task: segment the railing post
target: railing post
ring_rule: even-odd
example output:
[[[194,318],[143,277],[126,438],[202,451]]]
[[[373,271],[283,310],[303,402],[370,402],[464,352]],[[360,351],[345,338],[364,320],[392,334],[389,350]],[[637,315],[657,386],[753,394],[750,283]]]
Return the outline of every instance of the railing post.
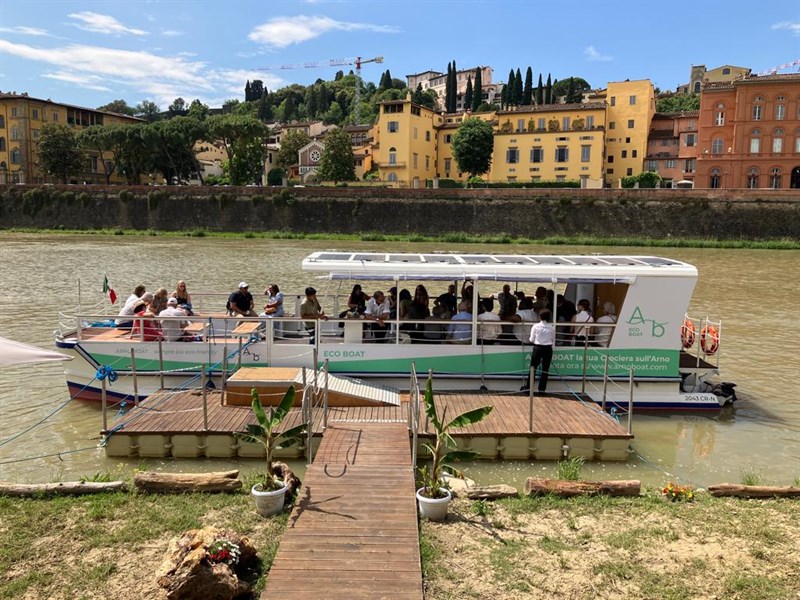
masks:
[[[628,416],[627,431],[628,435],[632,435],[632,422],[633,400],[634,378],[634,371],[632,367],[629,371],[629,389],[628,412]]]
[[[534,381],[535,369],[532,365],[529,369],[529,429],[529,433],[533,433],[533,425],[534,395]]]
[[[243,339],[240,335],[239,338],[238,343],[237,364],[237,370],[241,370],[241,366],[243,343]]]
[[[101,397],[102,419],[102,425],[103,431],[108,431],[107,422],[107,413],[106,415],[107,404],[106,375],[101,379]]]
[[[135,362],[135,352],[133,347],[130,351],[131,357],[131,368],[133,379],[134,401],[134,406],[138,406],[138,383],[136,367]]]
[[[325,376],[325,386],[323,400],[323,427],[327,428],[328,407],[329,393],[329,359],[326,359],[324,364]]]
[[[607,398],[608,374],[608,354],[606,353],[604,357],[604,377],[603,386],[602,405],[602,409],[605,413],[606,408]]]
[[[158,341],[159,364],[160,386],[161,390],[165,389],[164,375],[163,354],[162,340],[160,337]]]
[[[204,431],[208,431],[208,421],[207,398],[207,382],[206,365],[202,363],[201,367],[202,371],[202,385],[203,415],[203,423]]]
[[[224,398],[226,387],[226,382],[228,366],[228,362],[227,343],[223,348],[223,355],[222,374],[221,389],[222,393],[220,401],[222,403]]]
[[[584,395],[585,393],[586,381],[587,365],[588,347],[588,329],[585,328],[585,332],[587,333],[584,337],[583,367],[582,370],[582,379],[581,394]]]

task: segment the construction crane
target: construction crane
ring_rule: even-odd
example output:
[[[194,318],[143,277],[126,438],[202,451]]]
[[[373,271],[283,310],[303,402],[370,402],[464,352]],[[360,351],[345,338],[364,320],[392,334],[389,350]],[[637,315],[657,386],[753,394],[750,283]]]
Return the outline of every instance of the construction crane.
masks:
[[[354,120],[354,124],[360,125],[360,102],[362,81],[361,76],[361,68],[362,64],[373,63],[383,63],[384,59],[381,55],[370,59],[362,59],[361,57],[332,59],[325,61],[320,61],[301,63],[295,63],[262,68],[257,70],[261,71],[272,70],[288,70],[293,69],[331,67],[350,65],[354,65],[356,77],[354,99],[354,108],[353,112]]]
[[[772,75],[777,73],[779,71],[791,68],[800,65],[800,59],[796,59],[787,63],[766,69],[758,73],[758,76]]]

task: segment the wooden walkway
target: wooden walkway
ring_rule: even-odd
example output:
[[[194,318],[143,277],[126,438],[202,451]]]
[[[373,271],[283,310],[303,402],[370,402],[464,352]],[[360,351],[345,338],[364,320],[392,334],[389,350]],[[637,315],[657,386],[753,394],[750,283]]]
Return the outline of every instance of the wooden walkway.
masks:
[[[324,435],[313,464],[309,467],[268,577],[262,599],[390,600],[423,600],[413,472],[407,427],[404,423],[331,423]]]

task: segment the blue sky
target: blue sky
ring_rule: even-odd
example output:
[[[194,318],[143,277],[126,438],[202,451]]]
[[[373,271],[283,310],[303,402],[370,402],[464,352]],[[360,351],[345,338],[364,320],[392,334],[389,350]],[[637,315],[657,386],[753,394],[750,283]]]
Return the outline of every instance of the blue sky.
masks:
[[[309,84],[318,78],[331,79],[339,67],[325,66],[332,59],[385,57],[382,65],[366,64],[361,71],[365,80],[377,82],[387,67],[396,78],[430,69],[446,71],[448,62],[455,59],[459,68],[490,65],[497,81],[506,81],[509,68],[534,69],[534,83],[540,72],[562,79],[571,75],[583,77],[596,89],[612,81],[649,78],[664,91],[688,81],[691,64],[705,64],[709,69],[725,64],[750,67],[756,73],[800,59],[800,0],[661,1],[474,1],[406,0],[335,1],[165,0],[83,1],[3,0],[0,4],[0,89],[94,108],[121,97],[133,106],[145,98],[165,107],[178,95],[188,102],[196,98],[214,107],[231,98],[242,99],[245,80],[262,79],[270,91],[291,83]],[[322,67],[280,70],[274,66],[319,62]],[[797,72],[797,65],[781,72]]]

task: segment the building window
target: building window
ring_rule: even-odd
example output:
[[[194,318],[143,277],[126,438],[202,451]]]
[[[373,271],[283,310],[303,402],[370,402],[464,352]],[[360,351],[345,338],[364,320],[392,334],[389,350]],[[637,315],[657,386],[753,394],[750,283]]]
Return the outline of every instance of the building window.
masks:
[[[775,189],[780,189],[781,170],[778,168],[773,168],[770,173],[770,188]]]
[[[606,173],[610,175],[614,174],[614,169],[612,168],[610,168],[606,170]]]
[[[558,182],[562,182],[566,181],[566,176],[562,175],[557,175],[556,177],[556,181]]]
[[[752,168],[748,171],[747,178],[747,188],[754,189],[758,188],[759,178],[759,172],[757,168]]]
[[[54,122],[58,122],[59,120],[59,114],[57,111],[53,111],[52,117],[52,121]]]
[[[632,158],[637,158],[638,156],[638,150],[634,150],[636,149],[632,150]]]
[[[758,121],[762,119],[762,111],[763,107],[760,105],[754,105],[753,107],[752,116],[752,120]]]
[[[399,130],[399,122],[395,121],[389,121],[388,124],[388,132],[392,133],[400,131]]]
[[[594,115],[590,115],[585,118],[585,128],[586,130],[590,130],[594,128]]]
[[[759,129],[755,129],[751,132],[750,145],[750,153],[758,153],[760,150],[760,137],[759,137],[761,133]]]
[[[4,137],[0,137],[0,152],[5,152],[6,150],[6,141]]]
[[[430,131],[426,131],[425,136],[425,138],[426,142],[430,142],[431,138]]]
[[[397,157],[396,148],[393,147],[389,149],[389,165],[393,166],[397,164]]]
[[[610,106],[615,106],[616,100],[616,99],[613,95],[610,99]]]
[[[684,172],[690,173],[693,173],[695,170],[695,158],[685,159]]]
[[[562,130],[567,132],[570,128],[570,117],[563,117],[562,122]]]
[[[676,162],[674,159],[670,159],[665,162],[665,167],[669,169],[675,168],[676,164],[674,163]]]
[[[546,125],[545,124],[545,118],[538,118],[537,121],[537,129],[540,130],[544,130]]]
[[[398,178],[397,174],[393,172],[390,172],[387,178],[389,182],[397,182]]]
[[[445,158],[444,161],[444,169],[446,173],[446,176],[449,176],[449,172],[451,171],[452,159],[450,158]]]
[[[720,110],[716,112],[715,120],[715,124],[716,126],[720,126],[724,125],[725,120],[724,115],[724,111]]]
[[[635,105],[636,103],[636,97],[635,95],[631,95],[629,98],[629,104],[631,105]]]
[[[709,176],[710,174],[709,183],[709,187],[713,189],[719,189],[721,186],[721,173],[718,167],[710,170]]]
[[[795,131],[795,153],[800,153],[800,130]]]
[[[519,152],[517,148],[509,148],[506,153],[506,163],[519,163]]]
[[[726,68],[728,67],[724,68],[723,67],[722,74],[725,75],[729,75],[731,72],[730,68]]]
[[[645,170],[648,171],[653,172],[657,172],[658,168],[658,162],[655,160],[648,160],[647,162],[646,160],[646,165]]]
[[[444,139],[444,143],[449,144],[453,143],[452,142],[452,135],[450,134],[445,134]]]
[[[621,157],[622,159],[626,159],[627,157],[627,150],[622,150],[621,153]]]
[[[428,170],[429,170],[430,166],[430,157],[431,156],[427,155],[425,157],[425,169]]]
[[[417,127],[413,127],[413,139],[418,139],[418,131]]]
[[[629,119],[627,122],[627,128],[631,129],[635,127],[635,120],[633,119]]]
[[[11,133],[10,138],[12,140],[19,140],[20,138],[19,130],[17,126],[13,126],[11,129]]]
[[[521,133],[525,131],[525,123],[524,119],[518,119],[517,122],[516,133]]]
[[[609,155],[607,159],[607,162],[610,163],[614,163],[614,160],[615,156],[613,155]]]
[[[0,115],[0,128],[5,128],[5,126],[4,115]]]
[[[418,153],[413,153],[412,156],[412,167],[415,169],[419,168],[418,167]]]
[[[696,134],[692,133],[688,133],[685,138],[686,142],[685,145],[688,147],[692,147],[696,146]]]
[[[783,136],[783,130],[776,130],[774,134],[772,148],[772,153],[781,153],[782,151],[783,139],[782,134]]]
[[[615,122],[611,121],[613,122],[609,122],[609,128],[610,130],[614,130],[615,128]]]
[[[34,129],[31,131],[32,135],[32,139],[36,140],[40,139],[39,138],[40,131],[38,129]]]
[[[626,175],[628,176],[632,176],[633,174],[633,168],[630,168],[630,167],[626,169]]]
[[[696,128],[696,122],[694,119],[690,119],[687,124],[687,128],[690,130],[695,130]]]
[[[15,148],[11,150],[10,155],[10,162],[13,164],[17,164],[21,163],[21,154],[19,148]]]
[[[775,108],[775,119],[778,120],[784,120],[785,118],[785,105],[781,104],[777,104]]]
[[[18,115],[18,111],[17,107],[12,107],[11,110],[11,116],[12,118],[16,118]]]
[[[716,138],[712,140],[711,153],[714,154],[723,154],[724,141],[720,138]]]
[[[591,158],[591,145],[581,145],[581,162],[590,162]]]
[[[39,118],[39,110],[35,108],[33,108],[32,111],[32,119],[38,120]]]
[[[544,155],[542,147],[535,147],[531,149],[530,156],[530,163],[539,163],[543,162]]]
[[[568,162],[568,154],[569,156],[568,148],[564,146],[559,146],[555,151],[555,162]]]

